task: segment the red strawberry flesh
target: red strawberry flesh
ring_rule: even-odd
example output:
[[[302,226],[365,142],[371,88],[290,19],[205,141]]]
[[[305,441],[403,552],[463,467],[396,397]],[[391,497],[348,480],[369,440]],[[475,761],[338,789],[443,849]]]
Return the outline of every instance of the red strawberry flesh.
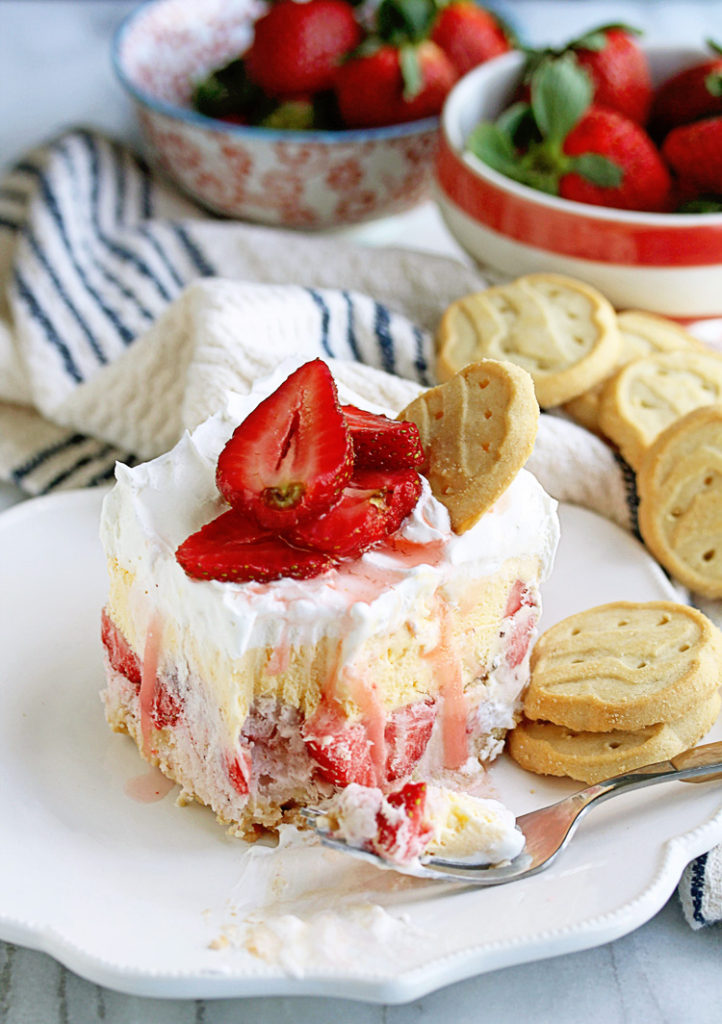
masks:
[[[405,863],[422,853],[434,833],[432,827],[425,817],[427,788],[425,783],[411,782],[389,795],[387,801],[391,808],[388,812],[383,806],[377,815],[377,825],[378,831],[374,846],[379,853],[390,860]],[[395,814],[394,810],[401,811],[400,815]]]
[[[204,526],[185,540],[176,551],[176,558],[186,573],[193,578],[201,580],[218,580],[226,582],[268,582],[285,577],[304,579],[320,574],[332,565],[331,559],[322,552],[297,549],[257,525],[243,514],[231,509]]]
[[[253,41],[246,55],[246,65],[249,78],[269,94],[286,96],[304,92],[312,93],[331,88],[336,67],[341,58],[359,43],[362,31],[355,18],[352,6],[342,0],[311,0],[301,3],[290,0],[281,0],[271,6],[263,16],[256,21]]]
[[[114,623],[104,608],[101,615],[101,640],[106,650],[110,663],[114,670],[125,676],[132,683],[136,689],[140,689],[141,679],[141,668],[140,661],[128,642]]]
[[[244,512],[261,525],[279,531],[310,517],[324,513],[335,503],[351,476],[353,453],[351,438],[337,400],[336,389],[329,369],[322,360],[316,359],[300,367],[272,394],[258,405],[235,431],[218,458],[217,482],[220,492],[232,506]]]
[[[356,469],[388,469],[421,468],[426,460],[417,425],[408,421],[399,421],[363,410],[351,405],[344,405],[342,411],[350,430],[353,443],[355,465]]]
[[[387,472],[361,469],[355,473],[338,502],[331,510],[313,521],[300,524],[287,534],[293,543],[327,553],[337,558],[356,557],[397,530],[405,518],[415,506],[421,493],[421,480],[414,470]]]
[[[322,704],[310,719],[305,722],[302,728],[302,735],[310,756],[316,763],[323,778],[334,785],[341,787],[354,783],[365,786],[375,786],[376,774],[371,753],[371,745],[366,728],[361,722],[348,722],[342,712],[331,704]]]
[[[388,781],[393,781],[409,776],[423,755],[429,742],[436,715],[436,704],[429,701],[419,701],[397,709],[389,715],[385,727],[385,740],[387,752],[386,765],[386,777]]]

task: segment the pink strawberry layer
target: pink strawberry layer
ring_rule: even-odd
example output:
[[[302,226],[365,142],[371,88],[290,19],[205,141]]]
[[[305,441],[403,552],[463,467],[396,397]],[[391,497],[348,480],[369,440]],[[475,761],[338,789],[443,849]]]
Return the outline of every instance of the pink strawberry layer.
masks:
[[[317,708],[308,715],[274,697],[256,697],[235,742],[230,739],[219,711],[201,681],[187,676],[163,662],[158,648],[159,624],[151,620],[142,655],[134,650],[105,610],[101,629],[106,659],[107,689],[104,695],[108,720],[114,729],[131,733],[144,757],[182,785],[185,792],[213,808],[219,818],[248,835],[256,825],[271,826],[292,815],[293,807],[319,801],[351,783],[388,788],[414,776],[433,779],[463,767],[469,757],[489,760],[500,751],[509,717],[499,729],[498,712],[484,698],[483,676],[473,692],[466,692],[458,664],[447,648],[448,625],[442,618],[440,643],[428,654],[439,682],[439,693],[385,711],[375,691],[349,670],[344,679],[362,716],[349,720],[336,693],[336,679],[329,678]],[[537,593],[518,579],[510,591],[501,623],[501,664],[487,667],[516,678],[515,693],[521,693],[527,673],[528,651],[538,616]],[[280,647],[275,655],[275,670],[282,673],[289,655]]]

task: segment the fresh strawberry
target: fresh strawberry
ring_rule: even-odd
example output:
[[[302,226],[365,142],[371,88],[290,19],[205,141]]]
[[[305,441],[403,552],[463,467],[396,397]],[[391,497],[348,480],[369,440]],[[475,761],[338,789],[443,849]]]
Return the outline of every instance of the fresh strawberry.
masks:
[[[718,196],[722,195],[722,115],[701,120],[687,125],[682,125],[669,132],[662,146],[662,153],[680,180],[688,186],[692,186],[702,193],[711,193]]]
[[[332,560],[323,553],[295,548],[256,524],[242,513],[231,508],[187,538],[176,550],[176,559],[187,574],[195,579],[206,580],[213,579],[228,582],[266,582],[284,577],[306,579],[317,575],[331,566]]]
[[[219,457],[216,476],[218,488],[229,503],[262,525],[280,531],[304,519],[324,513],[337,501],[350,478],[353,464],[353,448],[349,431],[338,403],[335,384],[327,366],[320,358],[302,365],[272,394],[257,406],[235,431]]]
[[[722,49],[715,44],[711,44],[717,56],[683,69],[663,82],[655,92],[650,118],[650,132],[655,138],[662,139],[672,128],[708,117],[722,115]]]
[[[525,77],[527,81],[540,64],[572,55],[580,67],[586,71],[592,83],[594,104],[616,110],[640,124],[645,124],[652,103],[653,89],[650,70],[646,56],[634,38],[636,31],[622,25],[609,25],[593,29],[561,48],[527,52],[527,68]]]
[[[419,701],[399,708],[390,714],[385,725],[385,739],[387,752],[386,765],[386,776],[388,781],[393,781],[410,775],[423,755],[428,744],[436,716],[436,703],[429,701]]]
[[[332,88],[336,66],[341,58],[359,44],[362,30],[355,18],[352,6],[343,0],[309,0],[303,3],[292,0],[279,0],[255,24],[254,38],[245,56],[246,71],[250,79],[269,94],[280,96],[307,92],[312,93]]]
[[[137,690],[141,687],[141,668],[140,661],[125,638],[112,621],[106,610],[104,608],[101,614],[101,640],[107,652],[110,663],[114,670],[126,677]]]
[[[448,5],[442,8],[434,22],[430,37],[446,54],[460,76],[483,62],[509,51],[512,47],[504,29],[493,14],[477,5],[471,0],[453,0]]]
[[[337,503],[331,510],[315,519],[301,523],[291,529],[287,534],[292,543],[331,555],[337,558],[347,557],[354,558],[398,529],[402,522],[415,506],[421,493],[421,480],[414,470],[389,471],[369,470],[357,470]]]
[[[384,806],[378,811],[376,824],[378,831],[374,846],[382,855],[393,861],[407,862],[422,853],[433,834],[433,828],[425,816],[427,788],[425,783],[410,782],[388,795],[387,802],[392,808],[397,809],[404,815],[400,822],[395,814],[386,812]]]
[[[667,211],[671,203],[671,177],[661,155],[640,125],[616,111],[591,104],[592,88],[588,75],[568,56],[561,59],[541,63],[531,78],[531,105],[517,104],[501,116],[495,124],[481,123],[468,139],[471,151],[498,171],[534,188],[580,202],[623,209]],[[521,125],[524,129],[524,145],[518,142],[517,133]],[[530,132],[527,125],[531,118],[536,132]]]
[[[568,157],[581,157],[592,154],[606,158],[622,172],[619,185],[596,184],[583,174],[573,171],[562,176],[559,183],[559,193],[562,197],[585,203],[622,209],[663,212],[669,209],[671,192],[671,177],[657,149],[645,131],[635,122],[612,110],[593,106],[566,138],[563,149]]]
[[[392,420],[385,416],[369,412],[350,405],[344,405],[342,411],[351,432],[354,451],[355,469],[388,469],[421,468],[425,461],[425,456],[416,424],[409,421]]]
[[[417,44],[406,44],[399,47],[389,44],[381,44],[369,49],[362,49],[339,67],[335,79],[335,90],[342,121],[348,127],[383,126],[438,115],[446,96],[457,77],[455,69],[443,51],[434,43],[428,40]]]
[[[361,722],[349,724],[340,711],[330,704],[321,704],[315,714],[302,725],[302,735],[309,754],[318,766],[321,774],[328,782],[341,787],[354,782],[366,786],[375,786],[376,775],[371,755],[371,744],[365,728]]]

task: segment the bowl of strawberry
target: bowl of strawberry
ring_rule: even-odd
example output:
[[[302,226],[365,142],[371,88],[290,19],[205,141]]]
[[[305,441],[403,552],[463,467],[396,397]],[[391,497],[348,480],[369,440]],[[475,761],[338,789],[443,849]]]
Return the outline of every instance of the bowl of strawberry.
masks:
[[[511,49],[510,37],[497,18],[469,0],[384,0],[376,7],[344,0],[154,0],[131,14],[117,31],[112,52],[116,72],[135,105],[150,157],[192,198],[221,215],[284,227],[319,229],[353,224],[407,210],[429,196],[441,107],[451,87],[466,70]]]
[[[633,30],[623,26],[603,26],[559,49],[510,53],[473,71],[454,87],[445,104],[436,170],[437,199],[448,227],[463,247],[480,262],[510,276],[549,269],[587,280],[605,293],[618,308],[641,308],[683,320],[722,316],[722,55],[712,45],[708,50],[642,46]]]

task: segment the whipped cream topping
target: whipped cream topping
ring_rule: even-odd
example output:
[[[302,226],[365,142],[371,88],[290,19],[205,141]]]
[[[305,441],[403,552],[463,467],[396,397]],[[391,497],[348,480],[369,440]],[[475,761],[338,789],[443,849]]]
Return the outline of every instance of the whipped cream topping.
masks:
[[[152,611],[171,618],[233,659],[253,647],[316,643],[321,636],[343,637],[344,659],[352,657],[354,648],[374,632],[398,624],[425,596],[430,603],[440,583],[447,587],[453,600],[453,588],[493,573],[510,557],[538,557],[542,578],[548,576],[559,536],[554,503],[530,473],[521,471],[495,506],[462,536],[452,533],[447,510],[433,496],[425,479],[420,501],[393,539],[310,580],[282,579],[265,584],[190,580],[174,557],[179,543],[227,508],[215,485],[216,459],[236,426],[280,383],[277,374],[261,383],[248,395],[229,395],[226,409],[184,436],[172,451],[137,467],[116,466],[116,485],[104,502],[100,534],[107,556],[133,574],[132,594],[137,642],[144,634]],[[339,388],[340,401],[370,408],[369,403]]]

